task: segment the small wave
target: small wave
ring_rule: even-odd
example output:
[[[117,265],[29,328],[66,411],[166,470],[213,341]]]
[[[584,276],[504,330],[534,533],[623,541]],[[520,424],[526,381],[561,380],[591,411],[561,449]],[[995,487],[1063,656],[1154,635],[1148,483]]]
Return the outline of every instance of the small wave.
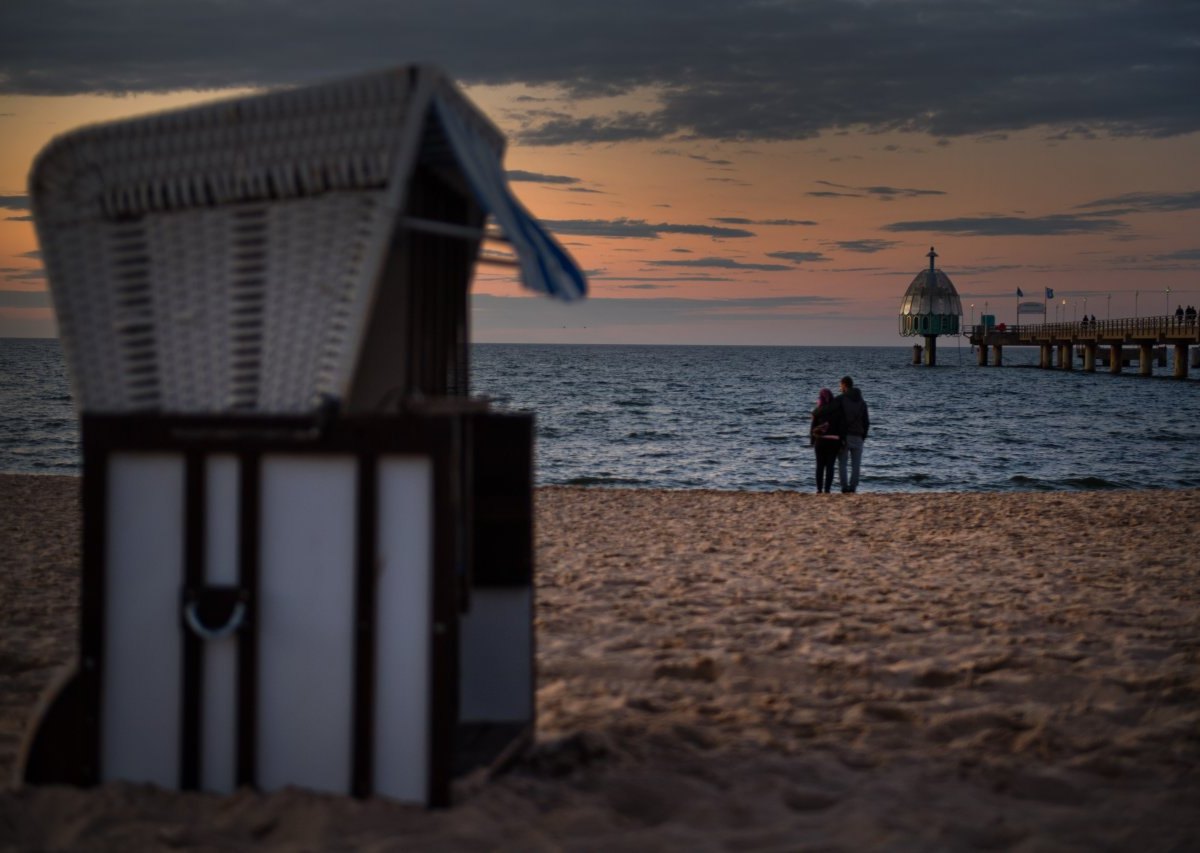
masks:
[[[640,431],[634,431],[627,434],[624,439],[635,440],[645,440],[672,439],[676,438],[675,434],[652,430],[644,430]]]
[[[599,475],[595,476],[579,476],[570,478],[564,481],[564,485],[583,486],[603,485],[608,486],[642,486],[649,485],[648,481],[641,479]]]
[[[1068,478],[1062,481],[1067,487],[1072,489],[1087,490],[1098,490],[1117,489],[1126,488],[1121,483],[1112,481],[1102,477],[1091,476],[1076,478]]]
[[[1044,481],[1038,478],[1021,475],[1014,475],[1009,478],[1007,482],[1023,489],[1030,489],[1042,491],[1052,491],[1055,487],[1051,484]]]

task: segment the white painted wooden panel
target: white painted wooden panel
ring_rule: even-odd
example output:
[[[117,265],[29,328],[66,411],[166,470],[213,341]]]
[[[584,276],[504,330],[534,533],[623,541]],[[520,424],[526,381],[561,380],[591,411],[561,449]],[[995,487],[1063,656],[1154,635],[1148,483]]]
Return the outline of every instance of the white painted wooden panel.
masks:
[[[171,788],[178,787],[181,721],[181,626],[180,614],[184,543],[184,463],[180,453],[114,453],[109,457],[108,472],[104,596],[104,652],[101,709],[101,779],[152,783]]]
[[[261,550],[259,604],[258,782],[262,789],[273,790],[292,785],[330,792],[347,792],[351,786],[356,505],[356,461],[347,455],[278,455],[264,455],[261,465]]]
[[[428,793],[432,613],[433,511],[433,465],[428,457],[387,456],[380,459],[378,482],[378,578],[375,737],[375,791],[379,795],[407,801],[425,802]]]

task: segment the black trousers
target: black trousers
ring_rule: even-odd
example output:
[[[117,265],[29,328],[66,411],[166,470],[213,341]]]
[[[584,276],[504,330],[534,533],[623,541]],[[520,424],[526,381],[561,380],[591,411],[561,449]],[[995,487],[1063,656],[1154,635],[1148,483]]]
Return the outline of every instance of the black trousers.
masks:
[[[816,459],[816,483],[818,492],[830,492],[835,469],[841,445],[840,441],[822,438],[816,440],[814,447]]]

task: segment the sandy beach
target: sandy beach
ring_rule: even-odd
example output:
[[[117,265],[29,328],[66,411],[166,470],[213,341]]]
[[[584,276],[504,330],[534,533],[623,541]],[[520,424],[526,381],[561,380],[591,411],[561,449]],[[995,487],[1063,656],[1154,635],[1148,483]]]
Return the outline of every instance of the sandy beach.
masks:
[[[78,480],[0,474],[0,850],[914,850],[1200,850],[1200,491],[961,494],[855,494],[682,492],[541,488],[537,494],[538,735],[535,747],[502,776],[460,784],[454,809],[439,811],[297,791],[217,797],[115,783],[95,789],[23,788],[11,782],[19,740],[39,695],[75,651],[79,560]]]

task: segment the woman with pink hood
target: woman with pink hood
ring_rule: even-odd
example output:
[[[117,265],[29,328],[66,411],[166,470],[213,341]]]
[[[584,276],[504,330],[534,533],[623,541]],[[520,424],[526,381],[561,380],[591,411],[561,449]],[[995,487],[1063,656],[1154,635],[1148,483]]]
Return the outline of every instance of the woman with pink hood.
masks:
[[[839,407],[831,407],[834,397],[830,389],[822,388],[819,393],[817,405],[812,414],[810,433],[810,443],[814,448],[816,459],[816,484],[818,493],[830,493],[835,465],[845,439],[845,423]]]

